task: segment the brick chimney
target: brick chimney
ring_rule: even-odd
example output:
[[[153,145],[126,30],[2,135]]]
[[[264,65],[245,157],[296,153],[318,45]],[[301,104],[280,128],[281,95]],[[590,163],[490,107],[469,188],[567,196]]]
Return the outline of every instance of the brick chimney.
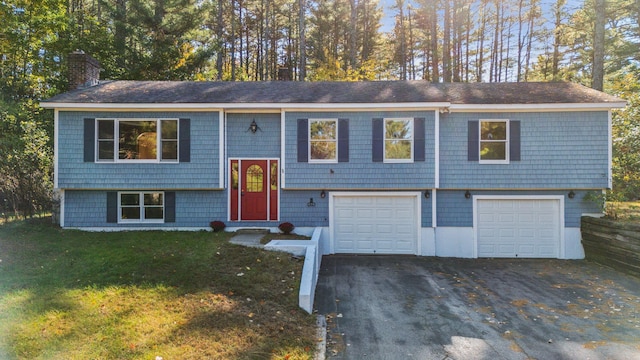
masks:
[[[290,72],[288,67],[279,67],[277,76],[279,81],[291,81],[291,72]]]
[[[69,54],[68,60],[69,80],[69,90],[73,90],[90,86],[97,85],[99,81],[100,65],[98,61],[92,57],[83,52],[85,51],[77,50]]]

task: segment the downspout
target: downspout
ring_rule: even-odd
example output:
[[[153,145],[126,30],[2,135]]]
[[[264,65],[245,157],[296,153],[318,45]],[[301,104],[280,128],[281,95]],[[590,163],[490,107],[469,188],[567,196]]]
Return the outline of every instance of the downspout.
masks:
[[[227,151],[226,146],[226,112],[222,109],[218,111],[219,141],[219,188],[227,189],[226,162],[226,155]]]
[[[285,125],[286,113],[284,109],[281,109],[280,116],[280,122],[281,128],[280,137],[281,147],[280,152],[281,150],[280,159],[280,189],[285,189],[285,138],[286,140],[285,134],[286,130]]]

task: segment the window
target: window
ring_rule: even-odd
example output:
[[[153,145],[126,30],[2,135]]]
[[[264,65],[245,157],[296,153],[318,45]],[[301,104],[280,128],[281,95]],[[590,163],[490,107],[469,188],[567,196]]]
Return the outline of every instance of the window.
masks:
[[[337,147],[338,131],[337,120],[333,119],[318,119],[309,121],[309,162],[337,162]]]
[[[142,223],[146,222],[157,223],[164,223],[164,192],[121,192],[119,195],[119,212],[118,221],[123,223],[127,222]]]
[[[413,119],[397,118],[399,119],[385,119],[384,122],[385,129],[384,142],[384,162],[413,162]]]
[[[493,163],[497,164],[502,163],[508,163],[509,159],[509,143],[508,133],[509,135],[508,121],[504,120],[480,120],[479,159],[481,163]]]
[[[145,161],[150,162],[159,161],[178,162],[178,120],[172,119],[163,119],[159,120],[149,119],[98,119],[97,124],[97,147],[98,161],[122,162],[133,161]]]

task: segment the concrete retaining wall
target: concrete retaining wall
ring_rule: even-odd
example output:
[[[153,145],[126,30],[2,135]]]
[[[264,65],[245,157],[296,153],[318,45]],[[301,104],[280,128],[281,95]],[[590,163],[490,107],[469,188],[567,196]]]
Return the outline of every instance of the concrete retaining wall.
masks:
[[[299,306],[309,313],[312,313],[316,286],[322,258],[322,254],[320,250],[320,240],[324,229],[319,227],[314,230],[310,240],[271,240],[264,249],[271,250],[288,252],[296,256],[304,256],[304,262],[300,285],[299,296]]]
[[[640,224],[629,224],[605,219],[582,216],[581,223],[582,241],[585,252],[586,259],[594,261],[631,274],[640,275]]]

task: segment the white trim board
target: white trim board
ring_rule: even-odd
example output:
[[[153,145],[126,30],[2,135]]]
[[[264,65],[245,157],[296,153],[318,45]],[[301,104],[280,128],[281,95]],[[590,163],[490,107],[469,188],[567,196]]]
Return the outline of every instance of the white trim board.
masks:
[[[40,107],[47,109],[62,109],[70,111],[82,111],[90,109],[96,111],[138,111],[159,110],[170,111],[218,111],[222,109],[226,111],[270,111],[331,111],[339,110],[348,111],[395,110],[436,110],[445,109],[458,112],[481,111],[594,111],[600,110],[605,111],[615,108],[622,108],[626,106],[627,102],[597,103],[550,103],[528,104],[452,104],[448,102],[408,102],[386,103],[75,103],[53,102],[40,102]]]
[[[513,104],[452,104],[450,107],[450,112],[516,112],[520,111],[533,112],[545,112],[549,111],[556,112],[596,111],[608,111],[614,108],[622,108],[626,106],[626,102],[619,102],[615,103],[567,103]]]

